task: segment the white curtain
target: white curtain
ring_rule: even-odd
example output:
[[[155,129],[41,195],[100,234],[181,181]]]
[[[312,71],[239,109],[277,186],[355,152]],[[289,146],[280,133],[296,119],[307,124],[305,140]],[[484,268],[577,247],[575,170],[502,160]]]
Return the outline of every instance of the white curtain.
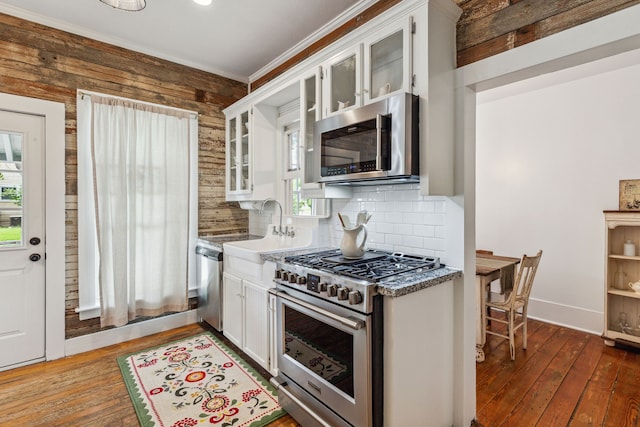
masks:
[[[93,173],[93,187],[99,265],[97,272],[100,288],[101,325],[121,326],[138,316],[154,316],[168,312],[185,311],[188,305],[189,235],[194,226],[190,222],[189,207],[190,151],[190,113],[114,98],[91,94],[91,158]]]

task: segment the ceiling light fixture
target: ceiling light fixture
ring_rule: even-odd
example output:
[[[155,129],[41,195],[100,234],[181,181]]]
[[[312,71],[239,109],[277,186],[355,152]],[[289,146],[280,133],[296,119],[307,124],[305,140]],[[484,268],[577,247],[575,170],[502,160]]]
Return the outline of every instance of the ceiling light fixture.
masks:
[[[139,11],[145,8],[146,4],[146,0],[99,0],[102,2],[114,8],[127,11]]]
[[[212,0],[193,0],[195,3],[206,6],[210,5],[212,2]]]

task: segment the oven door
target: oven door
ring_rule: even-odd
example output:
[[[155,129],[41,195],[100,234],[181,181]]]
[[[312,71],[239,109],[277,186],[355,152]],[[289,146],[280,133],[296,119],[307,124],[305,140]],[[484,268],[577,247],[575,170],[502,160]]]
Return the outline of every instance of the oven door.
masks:
[[[279,387],[287,399],[298,403],[297,412],[302,405],[305,413],[311,412],[311,418],[328,420],[308,425],[336,425],[334,421],[308,408],[331,409],[352,426],[372,426],[372,397],[371,316],[358,313],[287,287],[287,290],[272,290],[277,296],[276,310],[278,367],[281,379],[294,382],[289,390],[280,382]]]

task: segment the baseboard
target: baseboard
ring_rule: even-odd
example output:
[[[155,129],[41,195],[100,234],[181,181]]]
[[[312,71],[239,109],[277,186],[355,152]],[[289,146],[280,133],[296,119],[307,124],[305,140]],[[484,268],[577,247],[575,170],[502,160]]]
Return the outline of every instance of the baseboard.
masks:
[[[574,329],[599,335],[603,334],[604,317],[604,313],[599,311],[589,310],[583,308],[530,298],[528,309],[528,317],[538,320]]]
[[[115,344],[157,333],[198,322],[197,321],[197,310],[194,309],[137,323],[69,339],[65,340],[65,355],[67,356],[93,350]]]

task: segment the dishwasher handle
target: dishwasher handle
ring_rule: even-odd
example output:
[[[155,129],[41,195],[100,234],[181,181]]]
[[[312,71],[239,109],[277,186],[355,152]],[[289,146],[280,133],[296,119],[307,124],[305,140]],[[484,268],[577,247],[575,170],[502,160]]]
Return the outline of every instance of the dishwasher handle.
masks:
[[[208,247],[200,246],[196,246],[196,254],[216,261],[222,261],[223,259],[223,252]]]

